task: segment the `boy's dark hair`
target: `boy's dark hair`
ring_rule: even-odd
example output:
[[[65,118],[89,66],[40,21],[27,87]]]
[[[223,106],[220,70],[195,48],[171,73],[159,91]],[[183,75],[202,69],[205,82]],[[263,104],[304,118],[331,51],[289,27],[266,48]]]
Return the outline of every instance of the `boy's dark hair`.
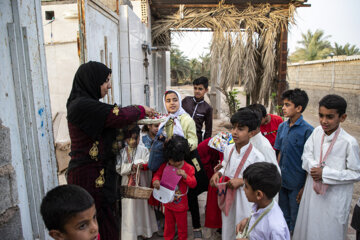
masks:
[[[263,114],[262,109],[258,106],[261,104],[251,104],[253,105],[249,105],[247,108],[253,111],[257,114],[258,120],[258,127],[260,127],[263,116]]]
[[[164,157],[167,161],[171,159],[175,162],[178,162],[183,160],[188,156],[190,152],[190,148],[188,142],[184,137],[177,135],[173,135],[173,137],[164,143]]]
[[[135,126],[129,129],[125,130],[125,135],[124,133],[125,139],[131,138],[133,134],[137,134],[136,135],[137,138],[140,134],[140,129],[138,125]]]
[[[259,114],[255,113],[254,111],[250,109],[245,107],[246,108],[241,108],[231,117],[230,121],[232,125],[237,125],[237,127],[241,127],[246,126],[249,128],[249,132],[257,129],[259,122],[260,121],[254,121],[254,119],[258,120],[259,118]]]
[[[298,88],[296,88],[292,90],[288,90],[282,93],[281,99],[283,100],[286,99],[294,103],[295,107],[300,106],[298,105],[302,106],[301,114],[304,110],[305,110],[309,100],[307,93],[305,91]]]
[[[247,182],[251,187],[254,191],[259,190],[265,194],[268,199],[272,199],[280,190],[281,186],[281,177],[277,168],[274,164],[266,162],[258,162],[250,165],[246,168],[243,174],[243,179],[247,181]]]
[[[336,110],[339,115],[339,117],[346,113],[347,104],[346,100],[342,97],[338,95],[332,94],[328,95],[327,95],[321,99],[319,103],[319,107],[323,106],[328,109],[336,109]]]
[[[248,108],[259,111],[261,114],[262,118],[265,118],[267,114],[267,111],[265,107],[263,106],[265,105],[259,104],[252,104],[248,106]]]
[[[208,78],[207,78],[203,76],[202,76],[198,78],[193,81],[193,85],[203,85],[206,90],[208,87]]]
[[[64,227],[67,222],[73,217],[77,214],[86,210],[90,208],[94,205],[94,199],[86,190],[79,186],[75,185],[62,185],[56,187],[48,192],[42,201],[41,205],[40,210],[44,223],[48,230],[58,230],[64,233]]]

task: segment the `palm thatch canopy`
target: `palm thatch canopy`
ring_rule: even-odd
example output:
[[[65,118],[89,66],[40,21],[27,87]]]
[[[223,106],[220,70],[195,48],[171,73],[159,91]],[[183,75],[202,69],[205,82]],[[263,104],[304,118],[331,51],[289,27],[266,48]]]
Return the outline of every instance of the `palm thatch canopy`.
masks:
[[[259,0],[223,0],[219,2],[215,0],[152,0],[151,4],[152,12],[152,33],[154,45],[166,45],[170,43],[170,32],[186,29],[207,29],[213,31],[213,37],[210,51],[212,64],[211,74],[212,82],[228,99],[228,90],[233,87],[237,79],[245,85],[245,91],[250,95],[252,103],[263,102],[267,105],[271,95],[278,92],[280,83],[281,91],[285,89],[287,48],[287,31],[288,23],[294,23],[294,14],[296,7],[306,6],[305,1],[287,0],[275,0],[271,1]]]

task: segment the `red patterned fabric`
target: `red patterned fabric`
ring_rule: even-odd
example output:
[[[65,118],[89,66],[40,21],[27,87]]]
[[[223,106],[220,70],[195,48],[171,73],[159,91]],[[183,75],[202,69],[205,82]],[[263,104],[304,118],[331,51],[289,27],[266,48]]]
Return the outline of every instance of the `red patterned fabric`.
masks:
[[[270,122],[269,123],[265,125],[261,125],[260,128],[261,133],[268,139],[272,146],[274,146],[277,133],[278,127],[283,121],[283,119],[279,116],[271,114],[269,114],[271,118]]]

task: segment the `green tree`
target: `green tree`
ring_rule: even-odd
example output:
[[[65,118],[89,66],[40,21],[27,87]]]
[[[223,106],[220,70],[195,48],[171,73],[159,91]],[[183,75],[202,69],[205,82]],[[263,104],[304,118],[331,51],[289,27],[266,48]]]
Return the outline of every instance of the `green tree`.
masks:
[[[190,60],[189,63],[190,70],[189,75],[190,81],[192,81],[201,76],[201,62],[200,62],[196,59],[194,58]]]
[[[179,80],[183,81],[184,80],[188,77],[190,69],[189,65],[189,61],[182,51],[178,49],[178,47],[174,45],[171,49],[170,52],[170,58],[171,78],[173,80],[178,84]]]
[[[210,53],[206,53],[208,54],[203,54],[198,58],[200,58],[201,66],[201,76],[204,76],[208,78],[209,80],[210,78],[210,71],[211,57]]]
[[[332,48],[330,43],[327,39],[331,36],[325,36],[323,31],[318,29],[313,33],[312,34],[311,30],[308,30],[306,34],[302,33],[302,40],[297,42],[302,45],[302,47],[298,47],[294,53],[289,57],[292,62],[296,62],[302,60],[308,61],[315,60],[323,59],[327,57],[332,52]]]
[[[350,56],[353,55],[359,54],[360,52],[359,48],[356,47],[356,45],[351,45],[348,43],[347,43],[343,46],[335,42],[334,53],[335,56],[344,55]]]

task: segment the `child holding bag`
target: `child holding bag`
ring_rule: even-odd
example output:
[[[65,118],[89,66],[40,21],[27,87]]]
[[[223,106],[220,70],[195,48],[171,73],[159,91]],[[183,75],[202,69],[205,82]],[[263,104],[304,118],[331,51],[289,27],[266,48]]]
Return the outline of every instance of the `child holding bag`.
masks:
[[[189,199],[189,208],[191,213],[194,232],[194,239],[201,239],[202,237],[199,208],[197,196],[202,192],[207,191],[208,183],[208,179],[205,172],[196,150],[198,145],[198,139],[196,133],[196,128],[194,120],[184,110],[181,105],[181,97],[179,93],[173,90],[167,90],[164,95],[163,100],[166,111],[169,115],[165,121],[160,124],[159,131],[166,139],[170,139],[174,135],[178,135],[183,137],[187,140],[190,147],[190,155],[184,160],[195,168],[195,177],[198,185],[193,189],[189,189],[188,197]]]
[[[151,172],[148,170],[147,165],[149,153],[146,147],[139,144],[139,140],[140,128],[137,126],[125,132],[125,138],[126,146],[121,150],[120,155],[117,156],[117,160],[116,171],[122,176],[121,185],[135,186],[136,182],[136,174],[140,174],[138,186],[150,187],[151,181]],[[143,199],[135,199],[123,198],[121,201],[121,210],[122,214],[121,219],[121,239],[129,239],[137,240],[138,236],[141,236],[149,239],[158,229],[155,216],[154,209],[149,206],[147,200]]]
[[[160,180],[162,180],[163,174],[166,167],[171,166],[176,170],[176,174],[181,177],[175,189],[176,194],[174,200],[164,204],[165,210],[165,222],[164,239],[167,240],[174,239],[175,233],[175,223],[177,226],[179,240],[187,239],[187,220],[188,200],[187,193],[189,188],[194,188],[196,185],[196,180],[194,176],[195,169],[189,164],[184,161],[185,157],[189,152],[189,146],[187,140],[180,136],[174,135],[171,139],[166,142],[164,148],[164,157],[168,162],[162,164],[158,170],[154,175],[153,180],[153,187],[160,190]]]

